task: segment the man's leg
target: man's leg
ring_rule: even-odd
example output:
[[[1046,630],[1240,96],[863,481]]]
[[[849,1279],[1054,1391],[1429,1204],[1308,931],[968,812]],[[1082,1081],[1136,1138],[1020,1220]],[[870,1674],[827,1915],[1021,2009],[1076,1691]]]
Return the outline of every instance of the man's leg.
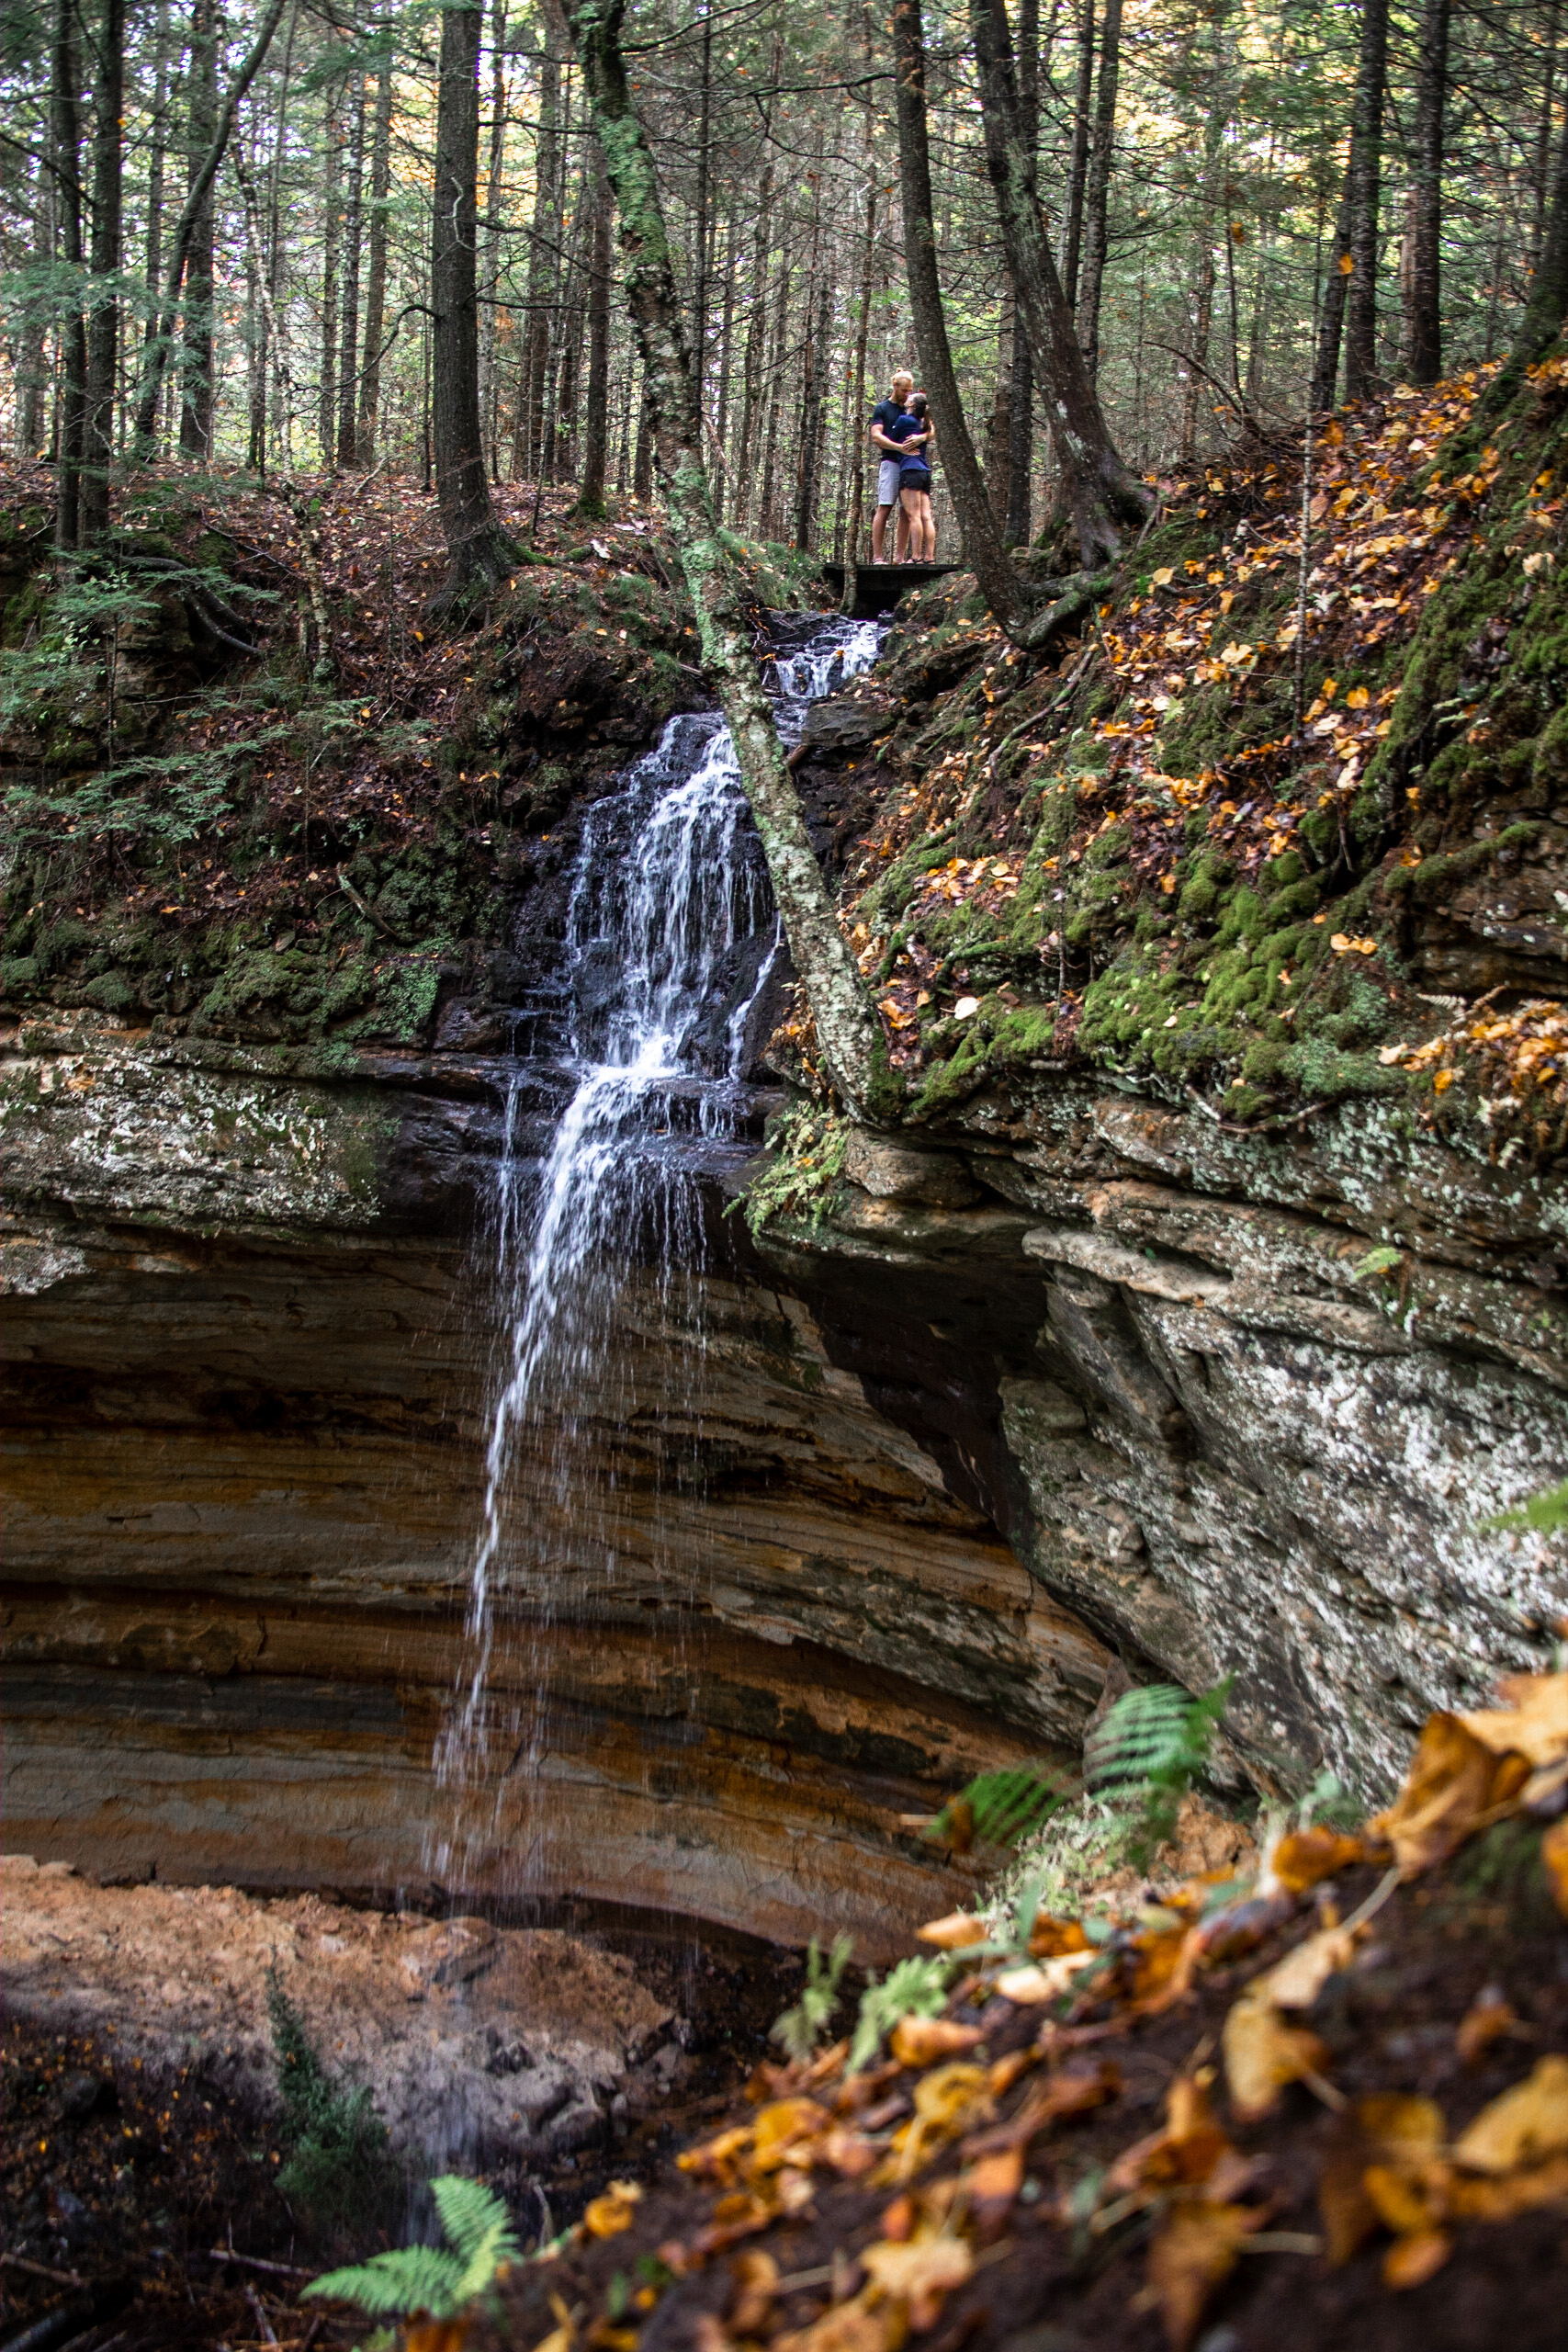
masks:
[[[885,504],[879,504],[876,508],[872,526],[872,542],[873,562],[879,565],[886,561],[885,542],[886,525],[890,508]]]

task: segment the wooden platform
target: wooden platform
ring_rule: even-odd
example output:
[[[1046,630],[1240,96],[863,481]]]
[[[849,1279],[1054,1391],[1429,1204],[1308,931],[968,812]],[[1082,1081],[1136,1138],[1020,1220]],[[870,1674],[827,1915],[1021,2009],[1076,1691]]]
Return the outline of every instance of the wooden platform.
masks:
[[[870,618],[892,609],[906,594],[962,568],[953,563],[867,565],[859,567],[853,617]],[[835,589],[841,604],[846,567],[842,562],[826,561],[820,567]]]

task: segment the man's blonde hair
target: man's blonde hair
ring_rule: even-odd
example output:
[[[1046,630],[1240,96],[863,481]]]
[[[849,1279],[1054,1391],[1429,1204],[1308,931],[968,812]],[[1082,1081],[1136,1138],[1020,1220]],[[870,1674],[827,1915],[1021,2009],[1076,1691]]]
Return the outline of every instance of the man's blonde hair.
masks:
[[[913,375],[905,370],[898,370],[894,373],[890,380],[893,387],[901,384],[908,385],[912,390],[915,380]]]

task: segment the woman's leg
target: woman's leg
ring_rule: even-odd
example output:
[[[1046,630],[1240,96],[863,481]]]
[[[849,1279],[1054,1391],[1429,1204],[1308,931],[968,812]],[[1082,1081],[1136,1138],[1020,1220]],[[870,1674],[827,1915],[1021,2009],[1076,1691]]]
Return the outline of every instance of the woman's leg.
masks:
[[[931,493],[926,492],[923,502],[923,518],[925,547],[925,561],[934,562],[936,556],[936,533],[933,507]]]
[[[920,546],[919,504],[921,493],[913,488],[906,488],[900,492],[900,519],[898,534],[898,560],[919,561]]]

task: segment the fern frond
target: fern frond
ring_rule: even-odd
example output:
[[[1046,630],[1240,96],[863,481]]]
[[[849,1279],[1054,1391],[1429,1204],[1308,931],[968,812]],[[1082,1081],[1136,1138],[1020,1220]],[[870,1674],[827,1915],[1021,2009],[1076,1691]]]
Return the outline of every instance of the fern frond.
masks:
[[[369,2314],[404,2314],[423,2310],[437,2320],[453,2316],[466,2299],[461,2291],[465,2270],[457,2256],[442,2248],[410,2246],[379,2253],[363,2264],[325,2274],[300,2290],[301,2296],[323,2296],[350,2302]]]
[[[430,2185],[446,2238],[464,2264],[471,2267],[479,2260],[489,2261],[489,2268],[479,2287],[487,2284],[502,2263],[519,2259],[521,2251],[507,2208],[501,2199],[480,2182],[463,2176],[450,2175],[434,2178]]]
[[[848,2074],[859,2073],[875,2054],[883,2039],[906,2015],[939,2016],[945,2006],[950,1970],[953,1964],[953,1955],[940,1955],[929,1958],[918,1957],[899,1961],[882,1983],[873,1983],[863,1996],[847,2063]]]
[[[1195,1703],[1190,1692],[1172,1685],[1151,1685],[1125,1690],[1084,1743],[1085,1779],[1091,1791],[1102,1794],[1139,1788],[1165,1770],[1186,1749],[1188,1723]]]
[[[770,2030],[770,2038],[779,2041],[790,2058],[798,2064],[807,2064],[840,2002],[839,1984],[853,1952],[853,1939],[842,1932],[836,1938],[826,1960],[815,1937],[808,1945],[806,1983],[799,2002],[781,2015]]]
[[[1068,1792],[1062,1775],[1048,1766],[1026,1766],[979,1775],[945,1805],[923,1834],[958,1852],[967,1852],[976,1841],[1009,1847],[1041,1827],[1067,1800]]]

